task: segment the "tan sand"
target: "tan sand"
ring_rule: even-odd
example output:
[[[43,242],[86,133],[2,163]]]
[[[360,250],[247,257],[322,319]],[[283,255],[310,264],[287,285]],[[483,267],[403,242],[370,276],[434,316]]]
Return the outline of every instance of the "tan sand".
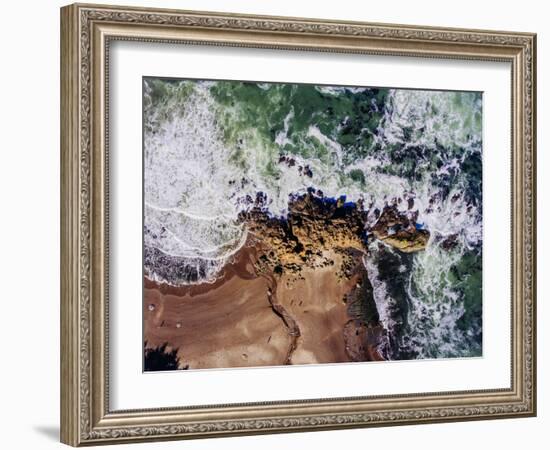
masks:
[[[179,288],[160,286],[148,280],[145,287],[144,304],[144,336],[148,348],[156,347],[168,342],[169,347],[178,349],[179,366],[187,366],[191,369],[274,365],[281,365],[285,363],[291,338],[280,318],[274,314],[267,297],[268,281],[264,278],[254,276],[248,271],[253,270],[249,260],[254,251],[241,251],[235,264],[228,265],[222,278],[213,284]]]
[[[303,279],[292,281],[284,275],[278,285],[277,292],[278,301],[296,321],[300,331],[297,346],[292,355],[291,364],[325,363],[346,362],[351,361],[347,354],[343,331],[346,323],[349,319],[347,312],[347,307],[343,300],[344,296],[354,284],[354,280],[342,280],[337,276],[335,267],[339,267],[340,257],[334,253],[327,256],[335,261],[335,266],[312,269],[305,269],[302,274]]]
[[[290,364],[331,363],[376,360],[381,360],[374,345],[370,345],[369,331],[351,320],[344,298],[357,282],[357,274],[348,278],[338,275],[343,258],[333,251],[327,252],[325,257],[334,261],[334,265],[304,269],[298,279],[294,273],[277,277],[271,272],[259,275],[254,271],[258,252],[252,247],[245,247],[237,255],[234,262],[227,264],[219,279],[214,283],[176,288],[146,279],[144,301],[144,337],[147,348],[155,348],[167,343],[167,351],[177,348],[180,367],[189,369],[270,366]]]

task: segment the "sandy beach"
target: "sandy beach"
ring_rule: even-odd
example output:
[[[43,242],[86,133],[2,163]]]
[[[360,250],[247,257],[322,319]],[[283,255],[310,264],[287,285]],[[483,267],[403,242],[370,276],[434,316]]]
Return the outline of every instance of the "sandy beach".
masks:
[[[154,348],[166,343],[172,349],[176,349],[181,368],[188,366],[190,369],[274,365],[284,364],[291,338],[280,318],[274,313],[267,299],[268,279],[254,275],[251,259],[254,253],[254,249],[243,249],[237,256],[235,262],[227,266],[220,277],[215,283],[177,288],[158,284],[146,279],[144,298],[144,338],[147,348]]]
[[[144,338],[147,348],[155,348],[167,343],[166,351],[176,350],[180,368],[196,369],[209,368],[272,366],[290,364],[331,363],[379,359],[374,349],[370,352],[357,350],[368,347],[365,339],[358,334],[344,298],[357,282],[357,275],[343,280],[333,266],[304,270],[299,280],[289,274],[278,277],[271,273],[258,275],[255,271],[256,250],[252,247],[244,247],[236,256],[234,261],[227,265],[216,283],[175,287],[145,279],[144,312]],[[341,262],[341,256],[330,254],[337,268]]]

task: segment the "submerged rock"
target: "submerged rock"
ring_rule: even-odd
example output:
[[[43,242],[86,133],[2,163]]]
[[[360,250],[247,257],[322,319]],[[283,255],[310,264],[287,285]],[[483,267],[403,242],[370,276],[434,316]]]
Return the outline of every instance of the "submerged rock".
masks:
[[[443,249],[448,251],[452,250],[458,246],[459,242],[458,240],[459,238],[457,233],[450,235],[443,238],[440,245]]]
[[[394,206],[386,206],[375,224],[370,230],[374,237],[403,252],[408,253],[424,250],[428,242],[430,235],[428,231],[421,228],[413,219],[411,215],[402,213]]]

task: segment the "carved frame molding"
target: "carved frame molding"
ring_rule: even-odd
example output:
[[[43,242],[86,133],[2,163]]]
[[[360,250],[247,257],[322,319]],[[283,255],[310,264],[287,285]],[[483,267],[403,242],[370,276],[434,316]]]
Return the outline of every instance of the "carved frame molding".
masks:
[[[528,416],[536,415],[536,328],[535,305],[536,249],[535,174],[536,38],[534,34],[316,20],[74,4],[61,9],[61,156],[62,208],[61,289],[62,293],[61,440],[73,446],[134,441],[315,430],[320,429]],[[109,43],[113,40],[128,40],[337,52],[413,56],[417,57],[509,61],[512,67],[512,248],[512,385],[510,389],[315,400],[132,411],[110,411],[108,405],[108,266],[108,194],[108,73]]]

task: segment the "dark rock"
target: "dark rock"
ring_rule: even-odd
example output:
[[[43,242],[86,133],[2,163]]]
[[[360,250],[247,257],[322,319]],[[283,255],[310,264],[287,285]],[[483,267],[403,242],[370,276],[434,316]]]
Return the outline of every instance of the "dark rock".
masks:
[[[458,234],[452,234],[452,235],[445,237],[440,244],[443,249],[447,250],[451,250],[455,248],[458,244]]]
[[[398,211],[395,206],[386,206],[375,224],[369,231],[378,239],[405,253],[413,252],[425,249],[431,233],[426,230],[420,229],[412,218],[418,217],[417,216],[404,214]]]

